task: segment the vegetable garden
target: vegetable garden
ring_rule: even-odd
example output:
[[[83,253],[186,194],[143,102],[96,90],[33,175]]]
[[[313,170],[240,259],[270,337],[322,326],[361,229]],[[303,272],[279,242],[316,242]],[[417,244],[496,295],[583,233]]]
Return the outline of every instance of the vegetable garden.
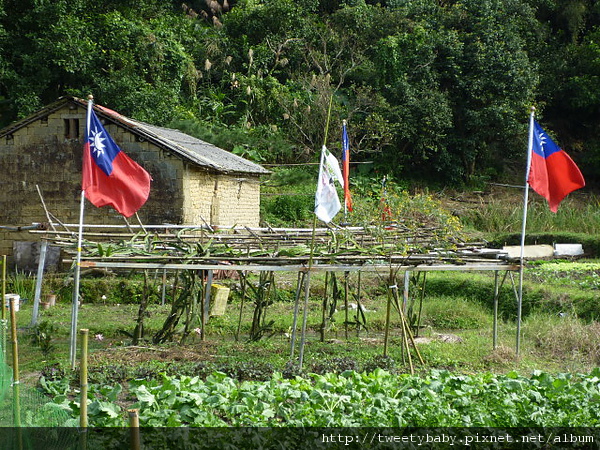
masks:
[[[356,436],[356,429],[378,431],[370,436],[408,433],[412,428],[453,430],[463,442],[479,433],[521,430],[523,436],[544,429],[554,438],[567,429],[575,438],[594,437],[597,425],[600,384],[597,318],[593,304],[597,263],[543,261],[529,267],[525,300],[524,351],[518,358],[514,352],[514,297],[510,286],[499,287],[499,342],[492,342],[493,271],[468,270],[470,265],[511,265],[494,253],[482,252],[482,245],[447,239],[444,247],[433,230],[406,246],[406,230],[375,228],[358,239],[350,240],[343,229],[316,230],[312,267],[330,267],[333,258],[345,259],[340,271],[309,271],[311,233],[283,234],[283,230],[239,230],[233,233],[183,229],[176,232],[131,233],[109,242],[88,239],[85,244],[87,272],[82,285],[81,326],[89,328],[92,337],[87,396],[88,444],[93,448],[120,448],[131,438],[123,432],[131,410],[137,412],[142,440],[155,448],[168,447],[166,440],[200,448],[262,445],[267,449],[309,442],[315,447],[396,448],[393,442],[332,442],[330,436]],[[59,295],[58,306],[40,312],[40,321],[24,354],[24,373],[35,371],[35,378],[24,381],[21,394],[36,391],[37,408],[23,411],[22,426],[33,426],[44,417],[53,419],[54,433],[43,437],[48,443],[54,439],[63,449],[78,445],[80,434],[70,434],[81,422],[81,373],[66,366],[69,280],[49,277],[45,282]],[[295,305],[303,303],[298,291],[307,285],[292,271],[254,273],[242,270],[248,262],[270,268],[275,260],[312,274],[308,298],[305,365],[301,367],[290,349]],[[224,271],[231,291],[227,313],[221,317],[204,316],[209,270]],[[401,279],[389,277],[422,267],[441,267],[445,264],[464,269],[453,273],[429,271],[425,302],[420,302],[424,287],[412,272],[405,324],[398,312],[404,302]],[[20,329],[25,330],[32,305],[25,303],[18,319]],[[37,434],[24,428],[25,448],[35,448]],[[157,264],[165,264],[168,274],[165,290]],[[55,233],[68,247],[74,244],[69,233]],[[126,275],[130,263],[141,264],[140,273]],[[10,287],[24,289],[25,281],[12,277]],[[172,333],[163,343],[158,339],[167,324]],[[103,264],[121,265],[117,278]],[[456,332],[459,344],[439,340]],[[383,268],[359,275],[355,267]],[[178,268],[167,266],[176,259],[191,265]],[[186,430],[161,433],[150,431],[162,427]],[[417,341],[416,347],[406,344],[410,332]],[[11,414],[5,409],[0,416],[8,424]],[[422,353],[424,364],[417,363],[416,348]],[[563,277],[574,270],[570,285]],[[563,294],[549,295],[557,285]],[[364,309],[349,310],[352,301]],[[164,321],[179,312],[178,321]],[[197,262],[211,263],[198,270]],[[386,232],[395,239],[383,241]],[[570,295],[573,287],[582,297]],[[393,313],[388,320],[387,304]],[[17,439],[7,432],[5,439]]]

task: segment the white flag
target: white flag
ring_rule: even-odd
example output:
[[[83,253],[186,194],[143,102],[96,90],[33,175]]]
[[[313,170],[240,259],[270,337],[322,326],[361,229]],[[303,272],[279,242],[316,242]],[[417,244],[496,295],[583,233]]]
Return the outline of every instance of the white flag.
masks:
[[[331,221],[341,208],[341,205],[334,183],[336,179],[343,188],[344,182],[342,172],[340,168],[338,160],[323,145],[322,149],[317,188],[315,198],[315,214],[321,220],[327,223]]]

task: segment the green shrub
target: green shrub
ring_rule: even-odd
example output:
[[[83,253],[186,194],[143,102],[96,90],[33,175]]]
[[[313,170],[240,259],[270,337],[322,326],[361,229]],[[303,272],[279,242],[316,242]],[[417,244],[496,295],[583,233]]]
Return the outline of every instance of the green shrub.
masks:
[[[263,220],[273,226],[299,226],[305,222],[310,221],[312,212],[314,208],[314,196],[301,194],[295,195],[282,195],[265,201],[263,208]]]

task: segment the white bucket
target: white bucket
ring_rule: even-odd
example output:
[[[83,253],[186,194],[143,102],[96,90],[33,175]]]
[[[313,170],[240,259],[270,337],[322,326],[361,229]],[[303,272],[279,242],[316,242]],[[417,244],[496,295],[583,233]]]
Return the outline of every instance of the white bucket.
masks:
[[[20,295],[16,294],[5,294],[5,307],[10,310],[10,305],[11,299],[14,299],[14,308],[15,312],[19,311],[20,301]]]

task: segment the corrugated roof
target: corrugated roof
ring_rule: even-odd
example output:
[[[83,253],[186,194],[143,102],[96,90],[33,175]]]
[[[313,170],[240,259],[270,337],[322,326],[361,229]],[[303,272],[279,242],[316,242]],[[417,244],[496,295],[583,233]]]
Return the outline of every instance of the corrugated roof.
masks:
[[[95,112],[100,116],[111,121],[150,142],[185,159],[194,164],[212,171],[224,173],[253,174],[261,175],[270,173],[268,170],[259,165],[209,143],[184,133],[178,130],[155,126],[128,118],[108,108],[98,105],[94,105]],[[22,127],[62,107],[65,103],[72,102],[87,109],[87,101],[74,97],[61,97],[58,101],[43,108],[31,116],[19,121],[0,131],[0,137],[9,134]]]

